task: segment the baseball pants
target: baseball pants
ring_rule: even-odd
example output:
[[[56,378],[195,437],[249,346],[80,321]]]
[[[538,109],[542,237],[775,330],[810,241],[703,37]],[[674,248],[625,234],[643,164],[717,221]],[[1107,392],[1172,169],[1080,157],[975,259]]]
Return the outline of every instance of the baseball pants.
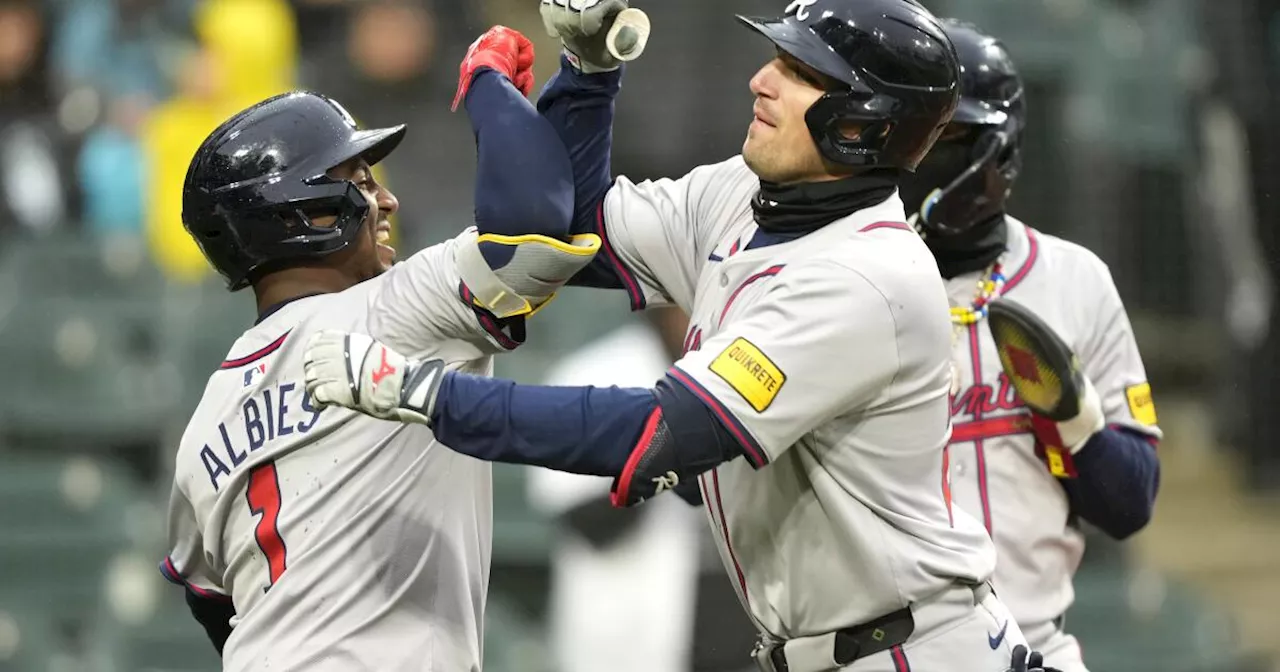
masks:
[[[1027,643],[1024,636],[1005,605],[989,590],[977,591],[969,587],[956,586],[912,609],[915,631],[905,644],[858,660],[843,669],[847,672],[1007,672],[1015,645]]]
[[[1023,631],[1032,650],[1040,652],[1044,656],[1045,665],[1066,672],[1088,672],[1082,658],[1082,651],[1076,638],[1064,632],[1060,625],[1053,621],[1026,627]]]

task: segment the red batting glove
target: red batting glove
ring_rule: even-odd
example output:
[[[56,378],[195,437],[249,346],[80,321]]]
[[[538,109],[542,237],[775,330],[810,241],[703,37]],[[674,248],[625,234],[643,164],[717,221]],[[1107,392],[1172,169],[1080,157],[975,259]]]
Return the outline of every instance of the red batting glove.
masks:
[[[493,27],[473,42],[461,63],[458,88],[450,110],[455,111],[464,99],[475,76],[481,68],[490,68],[503,75],[524,95],[528,96],[532,91],[534,83],[532,68],[535,60],[534,45],[519,31],[501,25]]]

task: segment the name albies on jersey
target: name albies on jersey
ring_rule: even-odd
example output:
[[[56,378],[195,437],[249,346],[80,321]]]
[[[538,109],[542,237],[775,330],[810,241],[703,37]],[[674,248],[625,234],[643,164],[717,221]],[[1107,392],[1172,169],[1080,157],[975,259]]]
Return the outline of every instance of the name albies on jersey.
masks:
[[[224,670],[313,671],[363,669],[418,671],[429,661],[437,670],[480,670],[482,625],[491,545],[491,472],[488,464],[440,447],[427,428],[377,420],[342,408],[318,409],[304,390],[303,348],[312,334],[327,328],[369,333],[402,351],[447,360],[451,368],[490,375],[492,355],[512,345],[486,329],[459,296],[451,240],[424,250],[377,277],[342,292],[296,299],[265,316],[237,340],[219,369],[213,373],[178,447],[169,513],[169,551],[160,568],[166,577],[204,599],[232,603],[235,615],[223,653]]]

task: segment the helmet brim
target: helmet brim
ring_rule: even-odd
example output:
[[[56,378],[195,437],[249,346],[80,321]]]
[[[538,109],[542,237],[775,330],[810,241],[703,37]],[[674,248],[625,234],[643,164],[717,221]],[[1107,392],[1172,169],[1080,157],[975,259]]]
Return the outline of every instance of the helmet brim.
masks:
[[[353,133],[348,143],[344,158],[339,163],[358,157],[363,158],[371,167],[384,159],[400,144],[404,137],[407,129],[405,123],[393,127],[377,129],[360,130]]]
[[[746,26],[767,38],[778,48],[821,73],[839,81],[858,91],[868,91],[867,87],[844,60],[831,49],[812,29],[790,17],[774,19],[736,15],[737,19]]]
[[[988,102],[972,98],[961,97],[951,120],[955,123],[990,126],[1002,126],[1008,122],[1010,116],[1008,112],[997,107]]]

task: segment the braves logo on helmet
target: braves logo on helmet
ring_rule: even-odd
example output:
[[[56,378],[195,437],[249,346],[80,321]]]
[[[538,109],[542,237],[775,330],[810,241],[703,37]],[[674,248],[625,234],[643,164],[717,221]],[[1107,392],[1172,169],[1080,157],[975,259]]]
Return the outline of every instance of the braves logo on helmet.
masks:
[[[817,4],[818,0],[793,0],[784,11],[784,15],[789,15],[794,13],[795,17],[799,20],[804,21],[809,18],[809,8]]]

